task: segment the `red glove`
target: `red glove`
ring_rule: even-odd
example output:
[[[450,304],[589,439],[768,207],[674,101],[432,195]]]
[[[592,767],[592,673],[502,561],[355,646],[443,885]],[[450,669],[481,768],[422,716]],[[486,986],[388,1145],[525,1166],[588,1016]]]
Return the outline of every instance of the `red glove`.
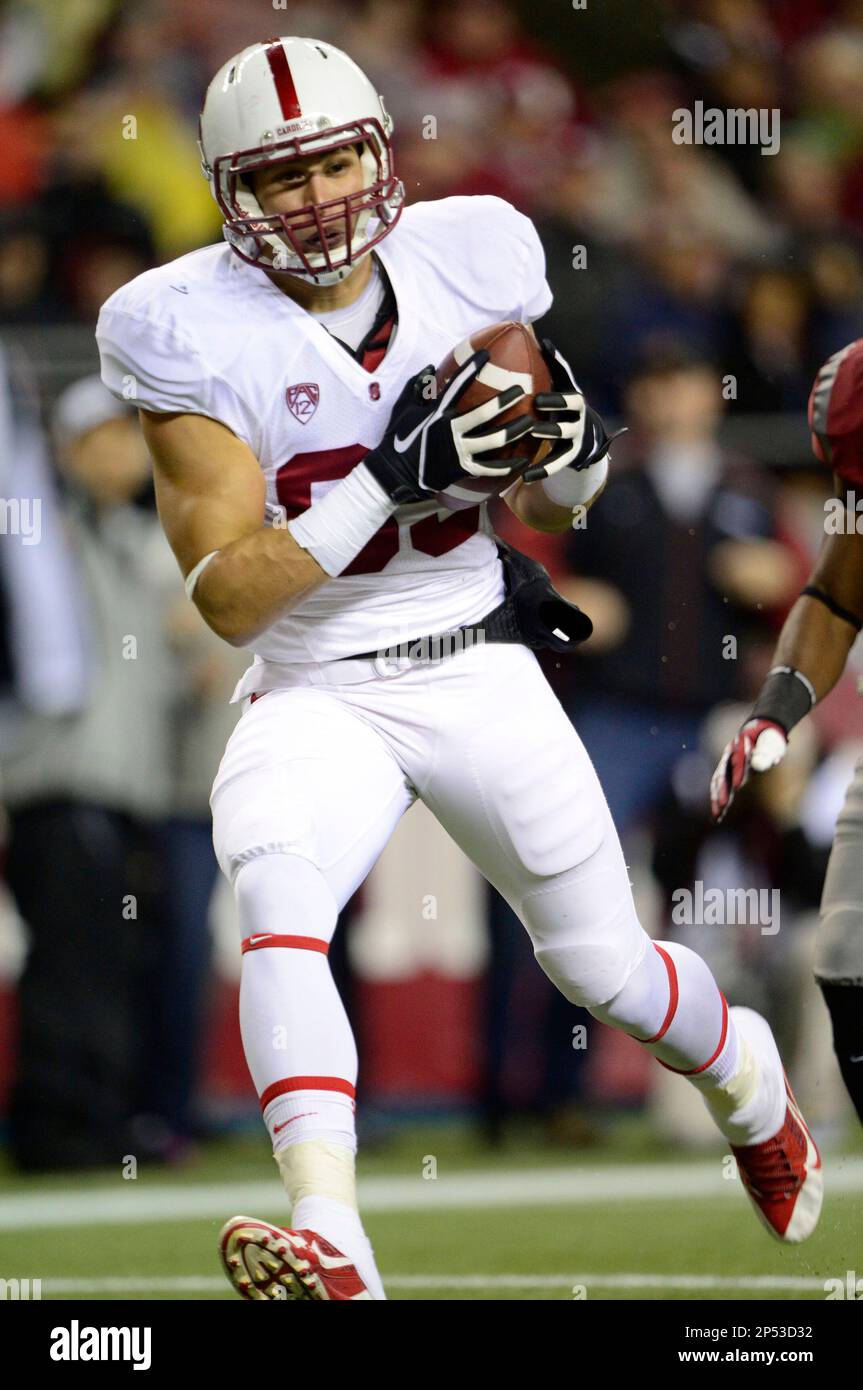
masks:
[[[756,717],[746,722],[735,736],[726,746],[711,780],[711,815],[718,824],[722,821],[737,791],[747,782],[750,771],[762,772],[778,764],[784,756],[787,748],[787,734],[777,722]]]

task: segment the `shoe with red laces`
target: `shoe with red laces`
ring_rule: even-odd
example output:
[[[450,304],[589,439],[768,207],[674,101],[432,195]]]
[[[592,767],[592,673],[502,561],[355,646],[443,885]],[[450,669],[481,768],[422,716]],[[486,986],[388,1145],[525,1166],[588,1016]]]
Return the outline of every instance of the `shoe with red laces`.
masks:
[[[244,1298],[252,1300],[323,1301],[371,1300],[372,1296],[352,1262],[330,1243],[311,1230],[285,1230],[260,1220],[237,1216],[227,1222],[220,1233],[219,1251],[228,1279]]]
[[[780,1130],[769,1140],[749,1146],[731,1146],[744,1184],[759,1217],[770,1233],[783,1242],[800,1243],[811,1234],[818,1222],[823,1196],[823,1178],[819,1151],[804,1121],[786,1076],[783,1072],[787,1103],[784,1122]]]

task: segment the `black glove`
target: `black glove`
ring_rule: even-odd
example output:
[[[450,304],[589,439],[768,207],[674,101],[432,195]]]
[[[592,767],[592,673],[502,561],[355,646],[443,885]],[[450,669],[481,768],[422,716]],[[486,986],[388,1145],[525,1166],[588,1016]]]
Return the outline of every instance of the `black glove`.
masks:
[[[519,466],[519,460],[478,461],[484,454],[496,452],[529,432],[536,422],[528,413],[506,424],[489,423],[525,394],[521,386],[510,387],[484,404],[459,416],[458,403],[489,360],[489,353],[483,349],[470,356],[438,396],[435,387],[435,367],[430,364],[406,384],[392,410],[385,435],[378,446],[365,455],[363,462],[390,498],[400,505],[425,500],[468,474],[473,477],[503,477]]]
[[[537,394],[534,399],[534,409],[545,418],[538,420],[531,431],[535,438],[557,441],[551,451],[542,462],[524,472],[524,482],[531,482],[549,477],[567,466],[580,471],[598,461],[607,453],[613,439],[625,431],[621,429],[615,436],[609,437],[598,413],[587,405],[567,361],[547,338],[540,341],[543,358],[549,368],[553,388],[551,392]]]

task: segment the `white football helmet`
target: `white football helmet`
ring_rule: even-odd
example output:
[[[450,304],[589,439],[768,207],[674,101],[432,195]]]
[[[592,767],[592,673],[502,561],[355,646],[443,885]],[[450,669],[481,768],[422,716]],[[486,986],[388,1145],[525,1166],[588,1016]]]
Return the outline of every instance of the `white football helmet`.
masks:
[[[334,284],[347,277],[360,259],[392,229],[402,212],[404,185],[395,177],[391,145],[392,121],[369,79],[344,52],[322,41],[284,36],[250,46],[225,63],[208,86],[199,124],[199,144],[203,171],[226,221],[222,233],[235,252],[252,265],[286,272],[320,285]],[[364,188],[352,194],[283,214],[265,215],[245,176],[252,170],[361,143]]]

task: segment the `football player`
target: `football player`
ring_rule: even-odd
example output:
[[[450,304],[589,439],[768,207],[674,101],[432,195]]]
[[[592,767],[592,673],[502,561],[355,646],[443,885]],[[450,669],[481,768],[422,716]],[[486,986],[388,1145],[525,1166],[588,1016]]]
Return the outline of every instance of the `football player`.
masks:
[[[826,510],[840,522],[827,528],[813,573],[782,628],[771,669],[749,717],[724,750],[711,784],[711,812],[720,822],[751,772],[762,772],[777,765],[784,756],[791,730],[831,691],[844,670],[848,655],[863,625],[863,533],[856,488],[863,502],[863,339],[857,339],[829,358],[817,375],[809,400],[808,413],[813,452],[832,472],[837,507]],[[832,1019],[834,1046],[842,1075],[859,1117],[863,1119],[863,798],[863,758],[858,763],[839,818],[824,885],[814,971]]]
[[[391,149],[392,123],[376,90],[348,56],[326,43],[292,36],[252,45],[225,64],[208,87],[199,129],[203,166],[223,215],[226,246],[208,247],[140,276],[110,297],[97,326],[104,379],[115,392],[136,398],[154,464],[159,511],[192,598],[213,630],[255,655],[235,694],[244,707],[217,774],[212,796],[216,855],[234,889],[244,941],[240,1010],[245,1053],[292,1211],[290,1230],[238,1216],[224,1227],[220,1246],[227,1275],[247,1299],[382,1299],[384,1291],[357,1209],[354,1177],[356,1049],[326,958],[339,911],[363,881],[407,808],[419,797],[524,922],[540,965],[569,1000],[630,1035],[699,1090],[735,1153],[757,1212],[774,1236],[799,1242],[815,1228],[821,1201],[820,1158],[790,1095],[771,1030],[757,1014],[728,1007],[705,963],[685,946],[651,942],[637,919],[619,841],[591,763],[529,648],[585,636],[584,617],[558,599],[556,633],[543,626],[543,604],[553,592],[528,561],[497,546],[483,504],[449,510],[469,479],[501,480],[500,449],[529,433],[552,448],[506,495],[515,514],[537,529],[564,529],[604,485],[609,440],[553,346],[544,345],[554,388],[506,425],[499,417],[525,394],[479,352],[467,354],[447,387],[430,391],[428,369],[474,332],[504,319],[530,323],[550,308],[543,253],[533,224],[497,197],[452,197],[405,208]],[[381,659],[394,645],[451,632],[486,636],[448,649]],[[498,392],[486,405],[459,415],[459,400],[478,376]]]

